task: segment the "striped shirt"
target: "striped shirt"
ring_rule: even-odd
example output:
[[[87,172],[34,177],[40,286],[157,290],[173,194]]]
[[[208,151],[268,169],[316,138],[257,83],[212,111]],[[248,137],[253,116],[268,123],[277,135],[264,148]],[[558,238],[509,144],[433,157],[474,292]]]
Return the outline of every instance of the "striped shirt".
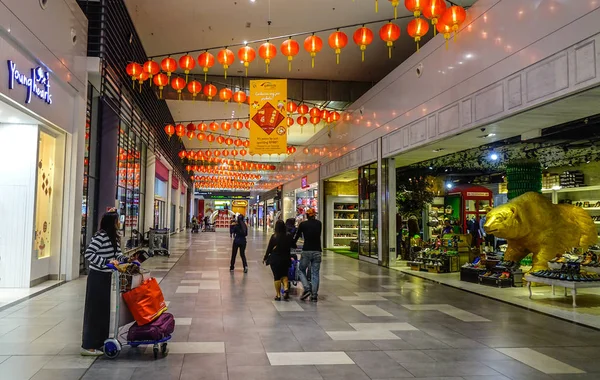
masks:
[[[90,264],[90,268],[102,272],[111,272],[111,270],[105,266],[112,260],[126,261],[128,258],[122,254],[122,253],[117,241],[117,247],[116,252],[113,246],[108,235],[103,231],[99,231],[92,239],[85,253],[85,257]]]

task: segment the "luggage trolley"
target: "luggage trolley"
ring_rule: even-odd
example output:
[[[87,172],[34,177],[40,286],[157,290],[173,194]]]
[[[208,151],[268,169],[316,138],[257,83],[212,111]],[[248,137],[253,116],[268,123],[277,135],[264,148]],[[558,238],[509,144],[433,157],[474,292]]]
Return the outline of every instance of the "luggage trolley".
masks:
[[[125,339],[126,343],[122,343],[120,339],[126,332],[120,335],[119,332],[120,327],[133,322],[133,317],[128,312],[130,320],[125,321],[121,321],[120,311],[121,301],[126,308],[125,304],[122,300],[121,294],[132,289],[132,275],[121,274],[117,268],[110,263],[106,266],[113,270],[114,277],[113,290],[116,294],[114,325],[114,334],[112,338],[109,338],[104,341],[104,353],[106,357],[113,359],[119,356],[123,346],[129,345],[134,348],[143,345],[153,345],[153,352],[155,360],[158,357],[159,347],[162,354],[166,356],[167,350],[167,342],[172,338],[170,334],[162,339],[154,341],[129,341]],[[141,273],[150,273],[147,271],[145,272],[140,268]]]
[[[169,247],[169,240],[170,230],[165,228],[166,229],[149,229],[149,252],[150,256],[154,256],[156,254],[169,257],[170,256]]]

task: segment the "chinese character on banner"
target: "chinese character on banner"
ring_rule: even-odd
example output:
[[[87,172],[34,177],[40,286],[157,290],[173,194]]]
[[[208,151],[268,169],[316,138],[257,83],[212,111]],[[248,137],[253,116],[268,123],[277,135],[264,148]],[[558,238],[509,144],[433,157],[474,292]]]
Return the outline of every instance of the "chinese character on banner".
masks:
[[[252,103],[250,105],[250,154],[286,154],[287,152],[287,80],[252,80],[250,83],[250,98]]]

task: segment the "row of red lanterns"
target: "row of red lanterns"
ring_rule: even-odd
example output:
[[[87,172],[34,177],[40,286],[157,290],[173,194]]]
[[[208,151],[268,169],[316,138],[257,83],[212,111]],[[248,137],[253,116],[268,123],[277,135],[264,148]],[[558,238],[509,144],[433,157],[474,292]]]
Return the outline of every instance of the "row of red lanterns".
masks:
[[[215,159],[214,162],[228,165],[225,169],[221,167],[217,167],[213,165],[196,165],[192,166],[188,165],[185,170],[199,171],[207,173],[216,173],[220,171],[228,172],[239,171],[238,169],[231,169],[237,167],[244,170],[253,170],[272,171],[276,170],[276,166],[274,165],[260,163],[235,160],[229,159]],[[225,174],[223,173],[217,173],[219,174]]]
[[[259,180],[263,177],[261,176],[256,174],[236,173],[229,173],[227,176],[230,178],[237,180],[243,181],[254,180]],[[214,179],[219,177],[208,177],[204,176],[200,178],[202,179],[200,180],[209,180]],[[190,169],[188,172],[193,170]]]
[[[448,39],[451,32],[456,33],[466,18],[466,12],[463,7],[456,5],[447,7],[444,0],[405,0],[405,7],[416,16],[407,27],[407,33],[418,43],[422,37],[429,32],[429,23],[420,17],[422,13],[430,21],[432,25]],[[142,65],[135,62],[128,63],[126,70],[132,80],[142,83],[149,78],[160,90],[169,84],[169,80],[173,72],[180,68],[185,72],[186,79],[178,77],[173,79],[171,84],[180,94],[187,84],[188,90],[194,97],[202,91],[202,85],[196,80],[187,83],[188,74],[196,67],[196,59],[188,54],[184,54],[178,61],[169,56],[163,59],[160,64],[150,59]],[[379,38],[388,45],[390,59],[393,43],[401,36],[400,26],[390,22],[382,26],[379,31]],[[366,26],[362,26],[353,33],[353,41],[361,49],[363,62],[367,46],[373,42],[374,36],[373,31]],[[348,36],[338,29],[329,36],[328,41],[329,46],[335,51],[337,64],[342,50],[347,46]],[[323,42],[321,38],[313,34],[304,39],[303,47],[310,54],[313,68],[316,55],[322,50]],[[259,46],[258,54],[265,62],[267,74],[270,63],[277,56],[278,49],[274,44],[268,41]],[[298,42],[290,38],[281,43],[280,52],[288,58],[290,72],[293,59],[300,51],[300,46]],[[238,50],[238,57],[246,69],[246,76],[248,67],[256,59],[256,50],[246,44]],[[217,60],[223,67],[226,78],[229,67],[235,62],[235,53],[226,47],[219,51],[217,55]],[[206,50],[197,57],[198,66],[202,67],[206,80],[209,70],[215,65],[215,56]],[[215,85],[207,85],[204,89],[204,94],[210,98],[217,96]],[[400,1],[390,0],[396,9]]]
[[[209,189],[232,190],[252,190],[255,186],[255,182],[247,183],[233,181],[227,182],[220,183],[222,182],[204,182],[196,181],[194,184],[196,188],[203,189]]]

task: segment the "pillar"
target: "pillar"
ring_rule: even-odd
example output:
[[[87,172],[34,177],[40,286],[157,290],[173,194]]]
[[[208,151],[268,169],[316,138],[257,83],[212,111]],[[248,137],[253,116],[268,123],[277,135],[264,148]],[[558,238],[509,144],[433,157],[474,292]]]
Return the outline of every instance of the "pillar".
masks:
[[[155,190],[156,170],[156,157],[154,153],[148,150],[147,154],[146,167],[146,175],[145,182],[146,180],[145,195],[145,202],[144,206],[145,210],[144,217],[145,215],[145,220],[144,227],[146,233],[151,228],[155,228],[154,217]]]

